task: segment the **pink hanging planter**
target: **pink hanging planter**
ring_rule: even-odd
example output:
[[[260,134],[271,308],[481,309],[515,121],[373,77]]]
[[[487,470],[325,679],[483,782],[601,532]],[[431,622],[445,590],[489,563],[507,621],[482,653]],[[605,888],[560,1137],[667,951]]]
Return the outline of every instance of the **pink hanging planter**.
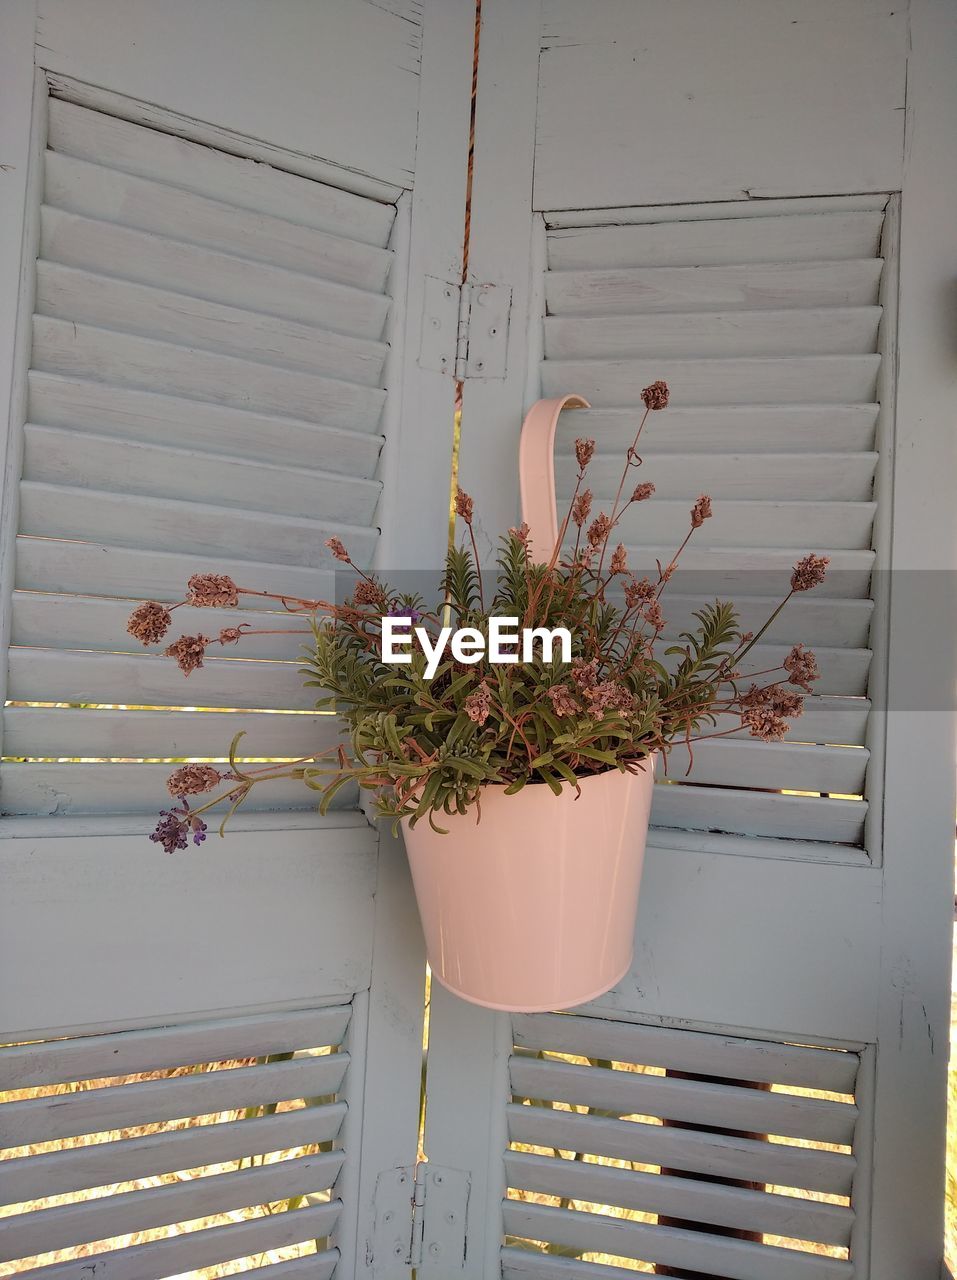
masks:
[[[499,1010],[534,1012],[571,1007],[601,996],[626,975],[631,966],[640,881],[653,787],[654,757],[639,775],[613,769],[580,779],[580,795],[568,784],[557,797],[544,783],[528,785],[509,797],[501,785],[484,788],[480,815],[436,816],[448,834],[437,834],[424,819],[410,830],[407,818],[402,823],[432,973],[445,987],[468,1001]]]
[[[579,790],[566,783],[557,797],[545,783],[530,784],[509,797],[502,786],[485,786],[479,812],[435,818],[449,834],[437,834],[423,818],[413,829],[405,818],[402,825],[432,973],[443,986],[472,1003],[510,1012],[536,1012],[572,1007],[601,996],[626,975],[632,962],[637,907],[654,780],[655,756],[635,775],[612,769],[579,779]],[[520,450],[520,474],[523,518],[530,526],[532,555],[547,560],[557,536],[553,448],[558,417],[564,408],[589,407],[580,396],[538,400],[524,420]]]

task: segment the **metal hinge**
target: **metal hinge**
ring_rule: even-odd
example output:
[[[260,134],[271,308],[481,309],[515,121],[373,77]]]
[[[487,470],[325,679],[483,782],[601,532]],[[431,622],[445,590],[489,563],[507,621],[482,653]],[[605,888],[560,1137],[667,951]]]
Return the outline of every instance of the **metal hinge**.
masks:
[[[448,374],[458,380],[473,379],[504,379],[506,372],[507,342],[511,299],[511,286],[482,283],[456,284],[426,276],[419,363],[424,368]]]
[[[420,1161],[414,1168],[397,1168],[380,1173],[376,1183],[374,1229],[367,1256],[375,1280],[407,1280],[410,1269],[415,1269],[418,1277],[451,1277],[464,1270],[469,1176],[463,1172]]]

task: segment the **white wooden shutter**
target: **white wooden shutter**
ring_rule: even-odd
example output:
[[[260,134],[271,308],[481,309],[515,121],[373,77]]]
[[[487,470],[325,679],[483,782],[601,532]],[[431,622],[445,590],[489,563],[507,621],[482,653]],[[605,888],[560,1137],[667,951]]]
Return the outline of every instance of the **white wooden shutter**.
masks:
[[[352,1006],[330,1007],[0,1048],[0,1070],[6,1091],[0,1106],[4,1215],[0,1222],[0,1263],[53,1280],[79,1275],[87,1267],[115,1280],[171,1274],[264,1255],[275,1260],[263,1275],[331,1277],[340,1253],[333,1242],[345,1212],[343,1198],[354,1199],[348,1102],[362,1105],[352,1085]]]
[[[739,606],[745,629],[756,629],[787,590],[791,566],[809,551],[830,556],[829,577],[813,594],[795,597],[744,666],[753,672],[779,665],[793,642],[813,647],[823,675],[783,744],[764,743],[740,734],[695,744],[692,772],[684,749],[673,751],[668,778],[657,785],[652,822],[660,828],[850,846],[864,844],[870,663],[881,355],[888,340],[881,326],[883,196],[829,201],[782,201],[688,209],[651,209],[548,216],[542,393],[580,392],[593,409],[564,415],[559,427],[557,475],[560,498],[569,496],[574,483],[573,439],[582,434],[596,437],[599,449],[589,474],[598,507],[610,505],[641,410],[640,389],[659,376],[671,385],[671,408],[650,417],[642,437],[640,479],[656,483],[656,497],[627,511],[621,530],[633,567],[654,573],[656,559],[667,564],[689,527],[689,508],[702,491],[713,496],[715,516],[696,532],[664,597],[667,639],[693,624],[692,611],[710,598],[732,598]],[[722,716],[718,731],[734,723]]]
[[[743,1280],[850,1280],[858,1196],[864,1198],[867,1159],[858,1159],[856,1133],[868,1090],[860,1053],[575,1016],[550,1014],[513,1017],[507,1122],[504,1276],[509,1280],[631,1276],[634,1260]]]
[[[308,755],[337,739],[331,718],[306,714],[314,701],[296,672],[303,635],[255,637],[232,649],[212,647],[204,669],[186,681],[171,660],[145,652],[124,630],[133,599],[181,600],[188,575],[199,570],[228,572],[243,586],[321,598],[332,591],[327,537],[340,534],[358,563],[368,563],[375,547],[382,388],[394,206],[52,98],[44,172],[32,355],[22,477],[8,699],[4,729],[3,810],[12,814],[151,810],[163,797],[168,757],[221,757],[233,733],[245,728],[244,754],[253,758]],[[177,610],[169,638],[246,623],[265,628],[295,625],[278,612]],[[312,804],[310,793],[296,783],[278,783],[251,800],[267,807]]]

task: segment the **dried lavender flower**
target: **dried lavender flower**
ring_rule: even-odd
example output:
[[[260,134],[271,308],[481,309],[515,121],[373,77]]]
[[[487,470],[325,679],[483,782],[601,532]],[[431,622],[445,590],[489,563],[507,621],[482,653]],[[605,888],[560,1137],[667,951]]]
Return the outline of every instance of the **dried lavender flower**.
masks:
[[[167,607],[155,601],[148,601],[134,608],[127,623],[127,631],[145,646],[156,643],[164,637],[172,623],[171,613]]]
[[[659,603],[655,598],[647,602],[644,606],[642,611],[642,615],[645,621],[655,629],[655,631],[660,631],[664,626],[665,621],[662,615]]]
[[[588,519],[591,511],[593,496],[591,489],[586,489],[576,498],[572,505],[572,520],[580,529]]]
[[[618,680],[606,680],[599,683],[587,692],[587,713],[591,716],[599,718],[609,710],[626,710],[631,707],[633,700],[627,689]]]
[[[713,515],[710,496],[705,495],[700,495],[696,501],[691,511],[692,528],[697,528]]]
[[[597,659],[593,659],[587,662],[579,659],[572,662],[571,674],[573,681],[581,690],[593,689],[598,683],[597,671],[598,667]]]
[[[771,706],[757,706],[746,710],[742,716],[742,724],[749,729],[750,735],[769,742],[781,741],[786,735],[790,727],[787,721],[775,712]]]
[[[595,439],[578,438],[575,442],[575,452],[579,468],[582,472],[586,469],[593,457],[595,448]]]
[[[243,633],[241,625],[240,627],[230,627],[221,629],[218,637],[220,644],[224,645],[238,642],[241,638]]]
[[[455,508],[457,515],[461,517],[469,526],[472,523],[474,508],[473,498],[458,486],[455,501]]]
[[[804,645],[799,643],[793,646],[789,653],[785,658],[782,665],[788,673],[790,683],[811,692],[811,684],[818,679],[820,674],[814,653],[806,649]]]
[[[210,765],[192,763],[180,767],[171,774],[167,782],[167,788],[174,798],[204,793],[210,791],[222,781],[224,775],[217,769]]]
[[[789,729],[788,719],[799,717],[803,713],[804,699],[792,692],[775,685],[760,687],[752,685],[738,700],[743,726],[748,728],[751,735],[766,741],[781,741]]]
[[[509,527],[508,534],[527,547],[530,540],[530,527],[524,520],[519,527]]]
[[[602,511],[591,524],[587,532],[587,539],[590,545],[594,548],[601,546],[606,540],[613,526],[610,517]]]
[[[664,381],[658,380],[643,389],[641,393],[642,400],[648,410],[657,411],[667,407],[669,400],[669,387]]]
[[[631,502],[640,502],[649,499],[655,492],[655,485],[651,482],[644,482],[637,485],[634,490],[631,497]]]
[[[655,588],[648,578],[637,579],[633,578],[625,585],[624,594],[626,603],[629,608],[634,608],[653,598],[655,593]]]
[[[801,592],[809,590],[820,584],[824,579],[827,567],[830,562],[829,557],[810,554],[795,565],[790,582],[792,591]]]
[[[189,580],[187,587],[187,603],[195,607],[235,607],[238,603],[238,589],[231,576],[210,573],[194,574]]]
[[[346,563],[351,563],[350,557],[341,539],[336,536],[333,536],[326,540],[325,545],[336,560]]]
[[[383,588],[376,582],[363,579],[356,584],[353,594],[353,600],[356,605],[369,605],[380,607],[385,603],[386,597]]]
[[[470,719],[480,725],[484,724],[490,712],[491,704],[490,690],[484,680],[475,691],[466,697],[463,703],[463,707]]]
[[[546,689],[546,693],[552,704],[552,709],[559,718],[577,713],[580,709],[579,704],[566,686],[559,684]]]
[[[623,544],[618,544],[612,555],[610,563],[610,572],[612,576],[622,574],[627,571],[627,551]]]
[[[165,649],[165,656],[174,658],[185,676],[189,676],[192,671],[202,667],[205,654],[206,646],[211,642],[210,637],[200,634],[195,636],[183,636]]]

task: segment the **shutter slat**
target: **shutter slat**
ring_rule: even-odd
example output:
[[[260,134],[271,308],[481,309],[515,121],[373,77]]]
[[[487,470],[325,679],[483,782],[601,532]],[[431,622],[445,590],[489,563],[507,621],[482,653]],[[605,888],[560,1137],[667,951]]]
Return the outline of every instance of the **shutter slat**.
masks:
[[[85,216],[110,221],[288,269],[375,292],[384,288],[393,255],[391,251],[310,228],[281,218],[239,208],[165,184],[115,171],[102,164],[78,160],[52,151],[47,153],[45,199],[48,204]]]
[[[514,1045],[529,1049],[581,1055],[700,1074],[848,1094],[853,1093],[860,1062],[858,1053],[685,1030],[674,1027],[629,1023],[578,1015],[550,1014],[512,1014]]]
[[[37,314],[141,335],[244,359],[375,387],[379,386],[387,345],[239,307],[194,298],[189,295],[41,260],[37,265]]]
[[[773,499],[833,501],[867,501],[871,498],[878,455],[872,452],[828,453],[710,454],[705,461],[699,455],[675,453],[652,454],[642,449],[641,479],[655,483],[657,500],[680,497],[695,500],[703,485],[713,499]],[[622,471],[622,455],[596,454],[588,468],[587,483],[596,496],[596,503],[608,507],[616,492]],[[560,455],[556,460],[556,485],[560,502],[568,502],[575,488],[577,464],[573,455]]]
[[[867,802],[757,792],[727,787],[675,786],[658,783],[655,788],[651,820],[653,825],[680,830],[704,831],[858,846],[862,838]]]
[[[192,573],[216,571],[231,574],[242,587],[250,589],[269,589],[312,600],[334,598],[335,586],[331,562],[323,556],[321,568],[273,564],[235,559],[236,546],[229,556],[201,554],[181,554],[88,542],[73,542],[21,536],[17,544],[17,586],[27,590],[80,593],[95,596],[105,592],[131,600],[148,598],[163,601],[178,601],[184,597],[185,585]],[[361,547],[352,552],[355,562],[365,567]]]
[[[170,803],[166,782],[174,765],[168,764],[133,763],[4,763],[0,799],[0,812],[13,816],[37,815],[64,816],[98,814],[132,814],[143,820],[141,830],[144,838],[156,820],[155,814]],[[280,778],[254,788],[244,803],[242,812],[265,811],[316,810],[319,797],[298,779]],[[354,808],[357,800],[357,787],[347,786],[337,793],[331,805],[336,810]],[[227,810],[225,804],[211,814],[210,830],[214,835]]]
[[[271,631],[284,630],[283,634],[246,635],[240,649],[231,645],[211,651],[217,657],[298,661],[312,636],[301,632],[310,625],[308,615],[294,616],[287,612],[260,610],[245,608],[195,610],[189,607],[173,614],[173,625],[161,644],[146,648],[125,630],[131,607],[130,601],[59,594],[46,594],[17,591],[13,597],[13,621],[11,641],[12,645],[141,654],[156,652],[181,634],[199,631],[217,637],[222,628],[244,626]]]
[[[553,230],[549,236],[549,262],[552,269],[568,269],[652,266],[687,266],[862,259],[879,255],[883,213],[872,211],[840,212],[741,217],[734,219],[710,218],[697,221],[664,221],[639,224]]]
[[[222,758],[235,734],[244,729],[246,735],[239,745],[238,758],[301,758],[335,748],[342,740],[336,718],[331,715],[293,715],[244,712],[196,712],[10,707],[5,712],[4,746],[7,756],[49,759],[96,758],[127,759],[175,759],[190,755],[208,758]]]
[[[340,534],[359,564],[368,559],[377,537],[376,530],[258,511],[245,512],[232,508],[165,498],[148,498],[127,493],[114,493],[27,481],[21,482],[21,530],[24,534],[49,538],[77,538],[94,542],[116,541],[146,550],[154,546],[220,557],[248,546],[251,551],[294,565],[315,566],[332,560],[323,543],[332,534]]]
[[[124,1075],[233,1059],[338,1045],[344,1037],[351,1015],[350,1006],[332,1006],[318,1009],[242,1017],[133,1031],[29,1043],[0,1048],[0,1073],[8,1090]]]
[[[332,1249],[309,1254],[285,1262],[261,1265],[255,1269],[263,1273],[257,1280],[332,1280],[340,1257],[338,1249]]]
[[[697,609],[704,599],[731,598],[742,617],[752,617],[761,625],[789,588],[790,575],[796,562],[807,554],[807,547],[695,547],[693,540],[681,555],[679,566],[661,600],[669,630],[676,617],[689,618],[691,601]],[[847,620],[848,635],[839,628],[829,640],[814,622],[817,643],[866,647],[868,622],[874,607],[868,596],[876,556],[872,550],[838,550],[827,548],[830,563],[826,579],[805,598],[792,599],[784,613],[784,631],[778,629],[778,619],[767,635],[782,640],[792,632],[791,622],[818,617]],[[667,566],[676,549],[675,544],[631,544],[627,546],[629,569],[656,579],[658,563]]]
[[[95,1264],[96,1280],[159,1280],[163,1277],[218,1264],[309,1240],[324,1239],[334,1228],[342,1210],[341,1200],[334,1200],[326,1204],[301,1208],[237,1223],[195,1231],[98,1255]],[[37,1280],[85,1280],[89,1275],[91,1264],[89,1257],[80,1257],[73,1260],[53,1264],[19,1273]],[[321,1253],[316,1259],[316,1280],[331,1277],[339,1253],[334,1250]]]
[[[4,1162],[4,1189],[12,1204],[105,1185],[145,1178],[327,1141],[337,1138],[347,1109],[342,1102],[260,1117],[226,1122],[67,1149],[47,1154],[15,1158]]]
[[[736,308],[778,310],[784,307],[877,306],[882,263],[878,258],[834,262],[682,267],[649,267],[596,271],[550,271],[546,279],[546,301],[549,315],[596,315],[717,310]]]
[[[220,1112],[337,1092],[349,1063],[349,1054],[342,1052],[329,1055],[294,1058],[290,1060],[80,1091],[65,1100],[60,1094],[4,1104],[0,1113],[0,1141],[5,1147],[20,1146],[206,1114],[211,1110]]]
[[[513,1142],[585,1153],[704,1175],[845,1195],[850,1193],[857,1162],[854,1156],[825,1150],[731,1137],[725,1135],[514,1104],[506,1106],[509,1139]]]
[[[514,1055],[510,1063],[510,1081],[513,1094],[532,1099],[571,1103],[627,1115],[635,1114],[733,1130],[752,1131],[835,1144],[850,1144],[857,1118],[857,1107],[850,1103],[656,1075]]]
[[[506,1171],[510,1187],[540,1194],[680,1218],[713,1225],[844,1246],[848,1244],[854,1221],[854,1212],[843,1206],[657,1174],[649,1174],[509,1151],[506,1157]]]
[[[504,1230],[509,1235],[549,1241],[583,1252],[591,1251],[638,1258],[702,1272],[708,1267],[731,1280],[828,1280],[852,1280],[854,1270],[849,1262],[814,1254],[776,1248],[742,1240],[674,1228],[654,1226],[607,1216],[506,1200],[503,1208]],[[510,1251],[505,1248],[506,1266]]]
[[[49,104],[47,144],[52,150],[96,163],[108,157],[111,168],[163,181],[177,187],[261,213],[277,215],[314,228],[340,234],[378,246],[386,246],[395,214],[394,207],[311,181],[255,161],[234,156],[52,97]]]
[[[843,744],[858,746],[863,743],[870,707],[868,700],[860,698],[814,696],[805,698],[803,714],[793,721],[789,737],[796,742]],[[716,718],[716,730],[720,732],[726,731],[738,723],[737,719],[727,714],[719,714]],[[745,737],[747,730],[739,730],[738,737]]]
[[[127,280],[164,287],[215,303],[242,306],[254,300],[260,312],[373,340],[381,338],[390,303],[383,294],[359,289],[203,247],[71,213],[45,205],[41,209],[40,256],[69,267],[122,276]]]
[[[675,405],[758,403],[774,404],[871,402],[875,397],[880,355],[765,356],[704,359],[666,358],[668,380]],[[656,360],[636,359],[549,360],[543,365],[542,384],[545,395],[561,395],[571,385],[596,408],[633,405],[639,401],[641,389],[661,374],[663,357]]]
[[[9,696],[12,701],[41,702],[120,703],[142,706],[171,707],[194,706],[312,710],[318,691],[303,688],[297,663],[252,663],[241,659],[207,658],[203,668],[186,678],[173,661],[155,654],[139,655],[77,652],[59,649],[13,649],[9,651]],[[224,753],[229,743],[224,741],[222,747]]]
[[[353,430],[376,431],[385,394],[382,390],[324,376],[315,375],[124,333],[42,316],[33,317],[33,366],[41,371],[76,376],[95,376],[98,380],[148,391],[159,391],[265,413],[287,414]]]
[[[829,502],[727,499],[715,503],[713,518],[706,521],[694,534],[696,547],[739,547],[747,544],[757,528],[761,530],[764,546],[781,548],[805,545],[805,552],[838,549],[862,550],[870,548],[870,536],[876,505],[869,502]],[[674,552],[690,529],[690,502],[665,498],[652,500],[630,506],[623,513],[615,534],[627,545],[673,543]]]
[[[680,744],[675,747],[669,762],[669,776],[676,781],[694,784],[733,786],[745,777],[751,787],[862,795],[869,754],[866,750],[850,751],[845,748],[783,743],[765,743],[752,740],[727,739],[692,743],[693,762],[689,770],[687,749]],[[802,731],[800,719],[793,723],[789,736],[800,738]]]
[[[329,1190],[345,1162],[342,1152],[330,1152],[283,1160],[211,1177],[191,1178],[176,1184],[143,1189],[11,1216],[4,1219],[0,1259],[5,1261],[71,1247],[98,1240],[150,1230],[188,1220],[259,1206],[283,1199]]]
[[[788,311],[673,313],[632,316],[566,318],[552,315],[545,320],[545,355],[550,360],[634,357],[680,359],[684,357],[801,356],[873,353],[882,309],[876,306],[855,308],[810,308]]]
[[[378,481],[353,478],[313,469],[281,467],[260,461],[208,454],[189,448],[172,448],[141,442],[131,442],[85,432],[27,424],[25,431],[23,480],[198,502],[219,497],[227,506],[309,519],[318,509],[328,521],[340,520],[352,524],[372,522],[381,487]]]
[[[866,649],[823,648],[812,639],[809,630],[795,623],[792,627],[795,636],[800,634],[804,643],[812,645],[820,669],[820,678],[813,685],[815,695],[837,695],[862,697],[866,695],[871,656],[871,651]],[[748,672],[768,672],[773,670],[780,679],[786,674],[780,669],[784,659],[790,651],[790,646],[761,644],[751,650],[744,665],[744,676],[740,684],[746,688],[748,683]],[[678,655],[664,658],[663,664],[669,669],[681,659]],[[677,637],[664,636],[666,640],[682,643]]]
[[[375,473],[383,438],[377,435],[158,393],[115,387],[87,379],[31,371],[29,378],[29,418],[39,425],[85,430],[117,439],[200,449],[205,452],[250,458],[279,465],[319,468],[333,473],[369,478]]]
[[[843,452],[873,449],[879,405],[875,404],[822,405],[815,403],[788,405],[735,404],[728,405],[670,406],[659,427],[654,420],[642,437],[640,454],[647,459],[669,452],[707,454],[732,452],[747,453]],[[576,436],[596,437],[602,451],[621,457],[634,438],[641,415],[638,408],[592,409],[565,413],[560,417],[556,436],[559,452],[571,452]]]

